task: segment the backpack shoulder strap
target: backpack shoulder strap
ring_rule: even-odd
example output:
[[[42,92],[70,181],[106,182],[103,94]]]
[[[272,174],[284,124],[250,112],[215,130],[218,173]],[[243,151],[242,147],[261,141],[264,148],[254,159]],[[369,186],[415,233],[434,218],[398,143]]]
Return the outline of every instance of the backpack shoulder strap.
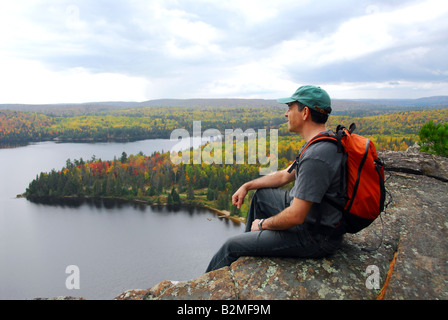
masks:
[[[327,132],[325,132],[319,134],[312,138],[302,150],[300,154],[295,160],[288,170],[288,173],[290,173],[295,169],[298,167],[299,161],[306,149],[314,143],[322,141],[329,141],[337,144],[338,146],[338,152],[341,150],[342,146],[340,139],[340,137],[334,135]]]

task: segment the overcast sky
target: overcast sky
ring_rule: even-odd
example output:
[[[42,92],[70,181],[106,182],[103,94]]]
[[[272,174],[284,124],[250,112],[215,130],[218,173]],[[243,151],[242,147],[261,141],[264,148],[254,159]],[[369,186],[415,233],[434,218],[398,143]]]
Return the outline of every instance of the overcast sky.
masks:
[[[289,96],[301,85],[308,84],[320,85],[334,98],[417,98],[436,95],[448,95],[448,0],[413,1],[409,0],[213,0],[127,0],[0,0],[0,103],[56,103],[104,101],[140,101],[165,98],[254,98],[273,99]]]

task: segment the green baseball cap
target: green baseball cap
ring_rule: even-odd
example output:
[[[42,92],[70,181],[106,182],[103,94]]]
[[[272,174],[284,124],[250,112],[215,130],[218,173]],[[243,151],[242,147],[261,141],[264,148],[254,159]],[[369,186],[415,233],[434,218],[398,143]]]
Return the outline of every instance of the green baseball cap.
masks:
[[[286,98],[277,99],[278,102],[287,104],[293,102],[298,101],[312,109],[318,112],[325,114],[330,114],[332,110],[331,107],[331,100],[327,92],[319,87],[314,86],[310,85],[306,85],[298,88],[294,94],[290,97]]]

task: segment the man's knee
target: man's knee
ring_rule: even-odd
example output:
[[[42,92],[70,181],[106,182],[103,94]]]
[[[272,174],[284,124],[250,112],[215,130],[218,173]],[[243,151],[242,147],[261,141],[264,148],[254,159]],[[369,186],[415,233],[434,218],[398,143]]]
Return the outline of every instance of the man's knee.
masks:
[[[221,254],[226,254],[230,256],[239,256],[241,253],[250,252],[254,244],[254,238],[255,234],[250,232],[244,233],[233,236],[227,239],[222,246],[220,250]]]
[[[221,249],[223,252],[230,253],[238,250],[240,248],[238,248],[241,244],[237,237],[231,237],[227,239],[222,246]]]

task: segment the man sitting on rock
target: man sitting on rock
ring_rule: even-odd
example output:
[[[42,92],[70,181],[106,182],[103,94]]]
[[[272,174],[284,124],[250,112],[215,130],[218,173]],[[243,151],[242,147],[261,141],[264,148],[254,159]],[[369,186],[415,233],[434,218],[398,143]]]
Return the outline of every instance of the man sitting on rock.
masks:
[[[232,204],[240,208],[249,190],[257,190],[253,197],[247,219],[246,232],[228,239],[211,260],[206,272],[228,266],[242,256],[260,256],[310,258],[324,257],[333,253],[341,246],[342,235],[335,231],[342,217],[342,212],[322,199],[326,196],[337,198],[340,188],[340,172],[342,153],[337,153],[337,147],[333,142],[324,141],[310,145],[305,151],[297,164],[292,171],[288,172],[288,168],[243,184],[232,197]],[[331,111],[331,99],[325,90],[314,86],[302,86],[289,98],[278,99],[278,103],[285,103],[289,107],[284,116],[288,119],[288,128],[290,132],[299,133],[307,142],[302,148],[316,135],[327,130],[325,124]],[[277,189],[295,180],[294,186],[290,191]],[[342,207],[345,201],[340,198],[341,203]]]

